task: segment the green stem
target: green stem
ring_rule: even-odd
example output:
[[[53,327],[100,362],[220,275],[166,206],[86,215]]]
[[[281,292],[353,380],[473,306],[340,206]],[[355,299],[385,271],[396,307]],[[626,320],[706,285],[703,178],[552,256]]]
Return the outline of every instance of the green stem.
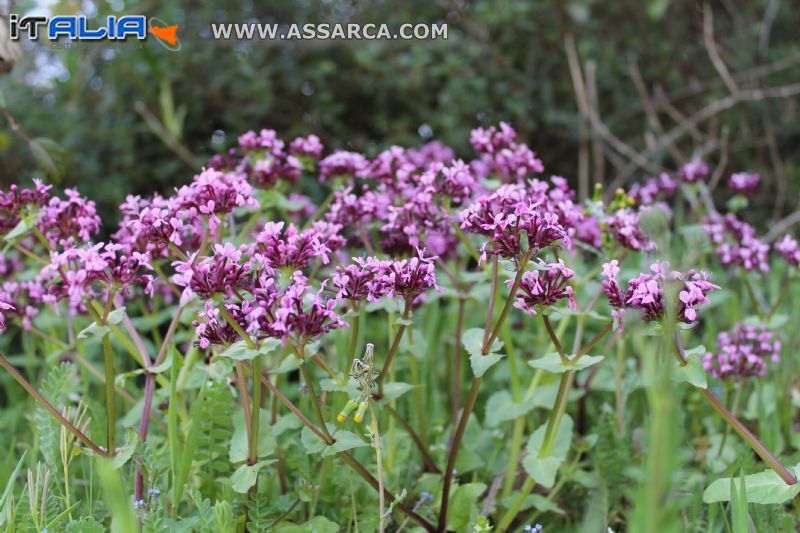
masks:
[[[554,438],[560,426],[568,401],[568,397],[574,378],[575,372],[569,371],[562,374],[556,399],[548,421],[542,446],[539,453],[539,457],[543,458],[549,455]]]
[[[541,316],[549,336],[559,355],[563,364],[568,365],[570,361],[565,352],[562,346],[558,337],[553,329],[552,325],[547,315],[540,313],[540,317]]]
[[[762,460],[776,472],[787,485],[792,485],[797,483],[797,479],[760,441],[756,436],[707,389],[696,387],[709,403],[726,421],[751,447]],[[680,332],[675,332],[675,353],[679,363],[684,367],[688,362],[683,349]]]
[[[115,456],[115,428],[116,420],[114,390],[114,380],[113,355],[111,345],[110,337],[107,332],[102,338],[102,342],[104,355],[105,377],[105,401],[107,417],[107,447],[110,456]]]
[[[450,490],[454,473],[454,468],[458,450],[462,441],[468,420],[477,398],[481,378],[474,378],[454,437],[451,446],[444,478],[441,503],[437,530],[440,532],[445,532]]]
[[[108,453],[101,448],[96,444],[78,428],[68,420],[57,410],[20,374],[2,354],[0,354],[0,366],[3,366],[15,380],[21,386],[44,408],[49,412],[68,430],[72,433],[88,447],[102,457],[108,457]]]
[[[347,362],[344,371],[344,384],[347,384],[349,373],[351,371],[353,362],[355,358],[355,353],[357,348],[360,325],[360,311],[357,302],[353,307],[353,311],[355,314],[351,322],[351,333],[348,351]]]
[[[392,344],[386,358],[384,365],[376,379],[378,386],[377,398],[381,398],[383,394],[383,389],[384,381],[390,368],[394,358],[398,350],[400,342],[401,341],[406,328],[406,322],[409,320],[412,304],[413,303],[410,298],[405,300],[404,309],[402,317],[403,323],[398,327],[398,331],[394,337]]]
[[[532,477],[528,477],[520,491],[519,495],[514,501],[512,505],[503,516],[498,524],[498,531],[503,531],[507,530],[509,526],[519,512],[524,501],[536,485],[535,481]]]
[[[258,459],[258,449],[262,387],[258,379],[261,374],[262,360],[261,355],[257,354],[252,363],[253,375],[253,387],[252,400],[250,403],[250,416],[248,450],[249,463],[252,465],[256,463]],[[223,301],[218,307],[222,316],[226,321],[242,338],[250,349],[254,350],[258,350],[258,345],[230,314],[227,310]],[[243,382],[242,387],[246,386]]]
[[[300,368],[308,390],[309,396],[311,398],[312,404],[317,416],[321,431],[326,435],[328,441],[333,442],[334,440],[328,429],[322,409],[321,403],[316,393],[313,381],[313,378],[307,364],[302,364]]]

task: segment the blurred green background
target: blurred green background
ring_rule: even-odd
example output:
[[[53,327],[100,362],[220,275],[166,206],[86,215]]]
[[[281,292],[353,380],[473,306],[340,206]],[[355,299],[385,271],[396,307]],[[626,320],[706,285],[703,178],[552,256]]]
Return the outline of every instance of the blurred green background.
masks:
[[[318,134],[328,148],[344,148],[374,153],[392,144],[415,145],[433,138],[452,145],[461,157],[471,156],[467,138],[472,127],[504,120],[511,122],[543,160],[548,172],[566,175],[585,192],[593,181],[618,186],[700,154],[714,167],[720,160],[726,165],[721,184],[733,170],[760,172],[765,180],[753,209],[764,218],[783,215],[796,208],[799,168],[794,157],[800,134],[797,82],[800,78],[800,11],[793,2],[772,0],[722,0],[706,5],[692,0],[546,1],[302,1],[237,2],[181,1],[39,2],[14,3],[13,12],[85,13],[90,16],[142,13],[180,26],[181,51],[169,52],[151,38],[139,50],[129,45],[83,44],[71,49],[51,49],[48,42],[21,41],[22,56],[0,80],[4,108],[0,123],[0,183],[6,186],[44,173],[61,186],[76,186],[96,201],[103,216],[114,219],[117,205],[128,193],[149,194],[187,181],[210,155],[232,145],[242,131],[270,127],[285,136]],[[449,39],[432,41],[215,41],[210,38],[211,22],[334,23],[447,23]],[[781,87],[765,95],[754,90]]]

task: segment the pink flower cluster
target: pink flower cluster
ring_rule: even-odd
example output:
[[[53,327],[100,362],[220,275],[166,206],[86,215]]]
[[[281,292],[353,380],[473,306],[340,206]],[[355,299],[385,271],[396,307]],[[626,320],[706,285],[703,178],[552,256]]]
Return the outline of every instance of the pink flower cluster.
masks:
[[[0,335],[7,329],[5,318],[3,311],[12,311],[16,308],[10,303],[10,296],[6,293],[0,291]]]
[[[69,247],[62,251],[52,253],[50,263],[42,269],[39,280],[48,292],[41,297],[43,302],[54,305],[63,300],[67,301],[73,311],[80,312],[87,301],[101,294],[107,296],[113,292],[126,296],[130,288],[134,286],[142,287],[145,293],[152,296],[154,291],[152,271],[149,254],[134,252],[127,254],[121,245],[116,243],[98,243],[81,247]]]
[[[665,284],[676,283],[679,287],[676,314],[677,319],[686,323],[694,323],[698,318],[697,309],[709,302],[706,294],[721,288],[709,282],[705,273],[691,270],[685,273],[668,270],[669,264],[665,262],[651,265],[651,273],[644,273],[629,281],[625,290],[622,290],[617,279],[620,270],[618,260],[613,260],[603,265],[603,273],[602,290],[607,296],[610,304],[614,309],[613,315],[619,320],[626,308],[635,308],[640,310],[645,322],[662,319],[665,313]]]
[[[566,267],[561,259],[557,262],[548,264],[541,262],[535,266],[534,270],[525,272],[522,276],[514,306],[531,315],[536,315],[538,307],[551,305],[562,299],[567,299],[569,308],[575,310],[576,306],[573,288],[567,284],[574,275],[574,271]]]
[[[800,248],[796,239],[789,235],[785,235],[781,240],[774,244],[774,248],[779,255],[790,265],[796,268],[800,267]]]
[[[754,193],[761,179],[760,174],[754,173],[741,172],[732,174],[728,182],[728,187],[735,192],[741,194],[749,196]]]
[[[679,178],[684,182],[689,183],[693,183],[702,180],[708,176],[709,169],[706,163],[698,159],[694,159],[680,168],[678,174]]]
[[[738,265],[748,271],[756,270],[769,271],[769,265],[767,259],[770,246],[756,238],[754,228],[748,224],[739,220],[732,214],[721,216],[716,214],[706,217],[703,222],[705,231],[713,243],[718,245],[715,250],[723,265]]]
[[[765,375],[767,362],[780,363],[781,342],[775,338],[774,334],[762,326],[745,325],[739,322],[732,331],[719,333],[717,340],[717,353],[706,353],[702,360],[703,368],[712,374],[715,378],[726,379],[732,378],[737,380],[753,376],[761,377]]]
[[[672,196],[677,188],[677,184],[673,178],[666,172],[662,172],[657,178],[651,177],[646,178],[644,183],[635,183],[630,189],[628,194],[632,198],[640,205],[649,205],[654,203],[660,198],[668,198]]]
[[[515,139],[517,134],[515,130],[505,122],[501,122],[499,128],[492,126],[488,128],[478,128],[472,131],[470,139],[474,149],[481,155],[481,159],[476,161],[474,165],[477,174],[483,177],[494,175],[502,181],[515,183],[522,182],[532,174],[544,172],[544,167],[541,161],[531,149],[525,143],[517,143]]]
[[[605,218],[605,223],[609,232],[620,245],[631,250],[638,251],[650,252],[654,250],[656,245],[641,229],[639,225],[639,213],[627,208],[618,210],[613,214]]]

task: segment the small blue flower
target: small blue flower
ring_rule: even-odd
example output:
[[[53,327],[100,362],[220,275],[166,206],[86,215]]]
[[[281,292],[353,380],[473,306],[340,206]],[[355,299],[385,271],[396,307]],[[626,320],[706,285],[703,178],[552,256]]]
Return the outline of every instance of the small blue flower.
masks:
[[[159,488],[155,487],[148,489],[148,493],[151,498],[157,498],[160,496],[161,492]]]

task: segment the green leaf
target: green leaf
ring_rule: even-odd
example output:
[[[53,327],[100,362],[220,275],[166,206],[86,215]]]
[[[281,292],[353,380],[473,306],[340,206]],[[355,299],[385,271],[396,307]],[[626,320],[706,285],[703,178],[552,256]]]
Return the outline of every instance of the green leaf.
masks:
[[[536,369],[541,369],[555,374],[571,371],[576,371],[584,369],[594,365],[602,361],[604,356],[583,355],[578,361],[569,360],[571,361],[565,364],[561,359],[558,353],[549,353],[542,357],[528,362],[528,365]]]
[[[82,340],[88,340],[92,339],[101,338],[107,334],[111,331],[109,327],[105,325],[94,322],[84,329],[77,335],[77,339]]]
[[[800,493],[800,483],[788,485],[772,470],[766,470],[759,473],[745,476],[746,486],[746,498],[748,503],[769,504],[779,504],[789,501]],[[732,478],[721,478],[710,484],[703,493],[703,503],[711,503],[731,501],[731,484]],[[796,472],[800,467],[800,462],[793,468]]]
[[[649,322],[642,328],[641,335],[646,336],[663,336],[665,332],[662,324],[656,321]]]
[[[470,483],[457,486],[450,498],[449,505],[450,513],[448,513],[447,530],[452,531],[467,531],[470,524],[477,517],[479,509],[478,508],[479,496],[486,490],[487,486],[483,483]]]
[[[244,494],[248,492],[256,483],[259,471],[265,466],[269,465],[275,462],[275,460],[265,460],[252,465],[242,465],[235,471],[231,477],[231,484],[234,491],[238,493]]]
[[[687,359],[687,365],[680,365],[676,358],[672,358],[675,371],[671,374],[673,381],[680,383],[685,382],[699,388],[707,388],[706,374],[701,361],[702,357],[706,352],[705,346],[701,345],[684,352]]]
[[[7,242],[12,242],[25,235],[32,229],[37,221],[40,217],[40,213],[38,212],[32,217],[24,217],[19,221],[15,227],[4,236],[4,240]]]
[[[540,457],[546,431],[547,423],[540,426],[531,436],[526,448],[527,454],[523,462],[523,466],[527,473],[540,485],[546,488],[550,488],[554,485],[556,473],[565,459],[570,447],[573,423],[569,415],[565,415],[554,437],[548,454]]]
[[[387,403],[395,400],[409,391],[415,388],[415,386],[408,383],[400,382],[391,382],[384,385],[383,395],[379,403]]]
[[[535,407],[535,403],[532,401],[524,403],[516,403],[508,391],[503,390],[493,394],[489,399],[486,405],[485,417],[484,422],[486,426],[491,428],[496,427],[503,422],[512,420],[527,413]]]
[[[501,354],[491,353],[485,356],[478,353],[470,356],[470,361],[471,367],[476,378],[479,378],[483,376],[487,370],[493,366],[503,358],[506,354]]]
[[[258,350],[249,347],[246,342],[242,340],[230,345],[226,350],[219,354],[219,357],[227,358],[238,361],[251,360],[260,354]]]
[[[116,325],[120,323],[123,319],[125,315],[126,310],[125,306],[115,310],[109,313],[107,320],[108,324]]]
[[[243,414],[240,410],[234,417],[234,432],[231,438],[229,450],[229,458],[232,463],[237,463],[248,459],[249,451],[246,425]],[[260,420],[259,425],[258,454],[259,458],[273,454],[277,446],[277,440],[273,433],[269,410],[262,409],[259,413]]]
[[[119,469],[129,461],[133,454],[139,442],[139,434],[134,429],[128,428],[123,446],[111,460],[111,464],[115,469]]]
[[[308,454],[321,453],[323,457],[329,456],[346,450],[369,445],[366,441],[357,434],[342,429],[338,429],[333,425],[328,423],[328,429],[335,441],[332,445],[326,445],[324,441],[307,427],[304,427],[301,433],[301,441],[305,447]]]
[[[295,370],[301,366],[305,362],[298,358],[293,354],[289,354],[280,364],[277,368],[271,371],[271,373],[281,374],[290,372]]]
[[[471,328],[463,333],[462,338],[462,343],[464,347],[471,356],[476,355],[482,355],[482,349],[484,340],[485,330],[482,328]],[[498,352],[503,347],[503,343],[496,338],[488,351],[490,354]]]
[[[298,525],[284,522],[280,524],[274,529],[275,533],[336,533],[341,530],[337,524],[322,516],[316,516],[304,524]]]
[[[278,339],[270,337],[259,341],[258,353],[263,355],[267,355],[273,352],[277,348],[281,345],[281,341]]]

